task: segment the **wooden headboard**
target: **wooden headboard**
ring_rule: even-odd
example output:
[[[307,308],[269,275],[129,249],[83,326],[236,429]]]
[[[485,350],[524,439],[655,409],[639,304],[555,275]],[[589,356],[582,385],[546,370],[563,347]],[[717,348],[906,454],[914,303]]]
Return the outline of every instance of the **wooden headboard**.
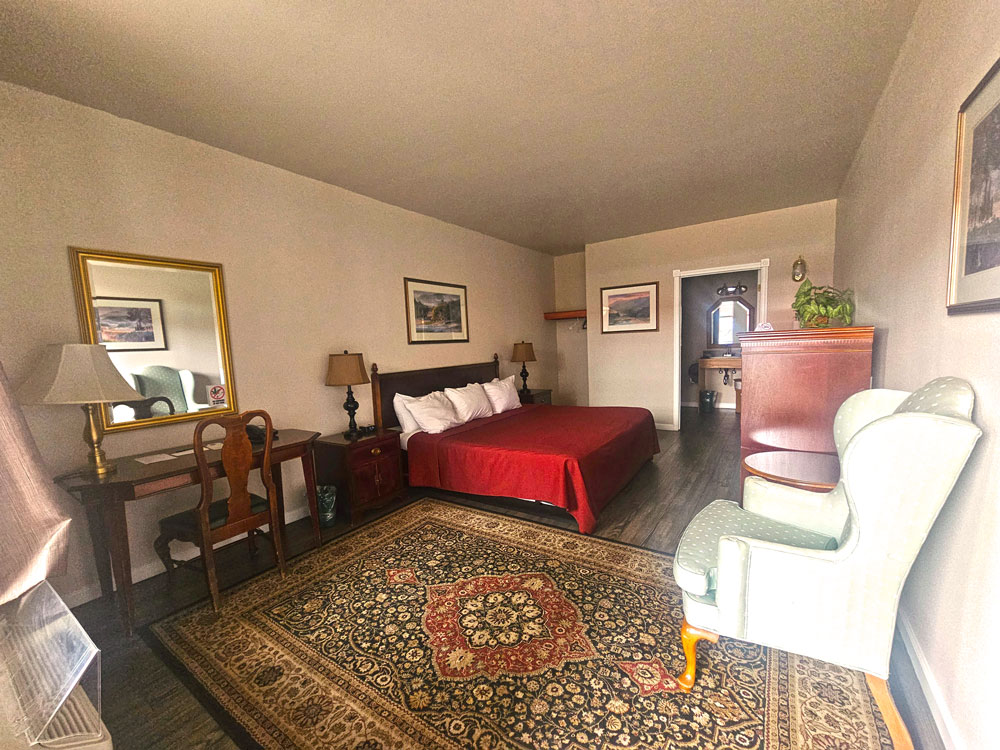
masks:
[[[446,388],[460,388],[470,383],[488,382],[499,377],[499,356],[494,353],[492,361],[487,362],[394,372],[380,373],[376,364],[372,363],[371,372],[372,396],[375,425],[380,430],[394,427],[399,425],[393,406],[393,398],[398,393],[409,396],[418,397]]]

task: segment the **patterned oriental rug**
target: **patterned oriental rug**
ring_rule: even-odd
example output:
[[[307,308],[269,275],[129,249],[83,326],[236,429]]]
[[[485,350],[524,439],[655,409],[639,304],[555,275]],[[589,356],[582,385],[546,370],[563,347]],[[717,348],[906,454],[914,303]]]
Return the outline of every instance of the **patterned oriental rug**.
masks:
[[[268,573],[226,592],[219,618],[206,602],[152,625],[156,638],[241,728],[242,743],[267,748],[346,748],[353,750],[432,748],[695,748],[699,750],[887,750],[893,743],[861,673],[731,639],[699,644],[699,674],[692,693],[679,692],[674,678],[684,665],[679,632],[682,615],[680,593],[673,581],[670,556],[433,500],[421,500],[292,561],[287,579]]]

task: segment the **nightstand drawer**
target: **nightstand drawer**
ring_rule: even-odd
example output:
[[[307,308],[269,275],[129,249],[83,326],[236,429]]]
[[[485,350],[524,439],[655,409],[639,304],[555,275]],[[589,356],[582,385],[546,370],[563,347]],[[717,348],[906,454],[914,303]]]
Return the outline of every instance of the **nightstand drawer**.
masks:
[[[348,448],[348,462],[351,468],[389,457],[396,457],[400,451],[398,434],[394,434],[386,438],[375,440],[364,440]]]
[[[519,390],[518,392],[521,404],[552,404],[552,389],[531,389],[526,392]]]

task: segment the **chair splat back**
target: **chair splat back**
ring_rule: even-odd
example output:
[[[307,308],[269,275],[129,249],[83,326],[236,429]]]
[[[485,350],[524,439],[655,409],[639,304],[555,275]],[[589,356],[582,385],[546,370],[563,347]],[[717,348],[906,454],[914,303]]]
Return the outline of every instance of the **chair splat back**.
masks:
[[[207,529],[210,506],[214,498],[213,481],[208,469],[208,461],[205,454],[203,432],[209,425],[219,425],[227,431],[222,442],[221,458],[225,475],[229,486],[227,527],[236,525],[254,515],[251,508],[252,500],[248,487],[250,473],[253,461],[253,447],[246,432],[246,427],[253,419],[260,418],[264,421],[266,437],[260,467],[260,477],[269,497],[273,495],[275,489],[271,473],[272,423],[269,415],[264,410],[251,410],[240,414],[209,418],[199,422],[194,431],[194,449],[202,481],[202,496],[197,510]]]

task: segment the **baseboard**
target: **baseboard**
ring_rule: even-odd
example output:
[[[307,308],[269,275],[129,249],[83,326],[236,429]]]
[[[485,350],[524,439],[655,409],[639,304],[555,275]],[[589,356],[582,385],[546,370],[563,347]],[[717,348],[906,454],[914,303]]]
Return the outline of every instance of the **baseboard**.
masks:
[[[714,408],[720,409],[724,409],[735,410],[735,403],[730,404],[716,404]],[[681,407],[699,408],[699,403],[695,402],[682,402]]]
[[[60,594],[67,606],[71,609],[101,597],[100,582],[95,582],[70,592],[61,592]],[[164,572],[163,565],[159,558],[155,558],[145,563],[132,569],[132,581],[136,583]],[[286,510],[285,517],[286,524],[294,522],[309,515],[308,506],[303,505],[291,510]],[[189,559],[197,556],[196,548],[187,554],[177,554],[175,559]],[[227,541],[223,544],[234,543],[246,538],[246,534],[242,534]]]
[[[659,430],[672,431],[679,431],[680,427],[679,425],[672,423],[654,423],[655,428]]]
[[[919,717],[922,712],[922,706],[915,705],[922,697],[933,723],[933,728],[922,728],[920,722],[911,719],[909,728],[913,737],[916,747],[929,749],[942,747],[946,750],[968,750],[961,738],[961,734],[945,701],[939,685],[930,668],[929,663],[905,613],[900,611],[897,622],[900,639],[911,664],[916,685],[906,684],[905,673],[901,675],[900,683],[911,715]],[[935,729],[938,736],[930,736]]]

